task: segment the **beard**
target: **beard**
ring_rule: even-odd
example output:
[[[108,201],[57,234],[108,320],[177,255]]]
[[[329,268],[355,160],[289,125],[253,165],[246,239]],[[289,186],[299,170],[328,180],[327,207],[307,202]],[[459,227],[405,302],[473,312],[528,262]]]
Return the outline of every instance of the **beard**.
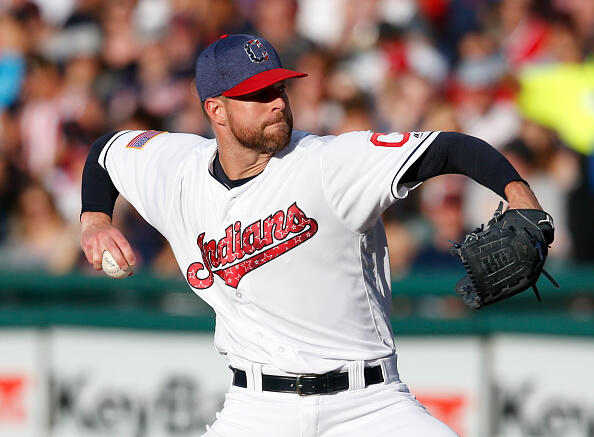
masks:
[[[293,120],[291,112],[279,114],[274,120],[258,126],[251,125],[247,126],[239,124],[229,113],[229,120],[230,130],[239,142],[245,147],[260,153],[273,154],[282,150],[290,143],[293,126]]]

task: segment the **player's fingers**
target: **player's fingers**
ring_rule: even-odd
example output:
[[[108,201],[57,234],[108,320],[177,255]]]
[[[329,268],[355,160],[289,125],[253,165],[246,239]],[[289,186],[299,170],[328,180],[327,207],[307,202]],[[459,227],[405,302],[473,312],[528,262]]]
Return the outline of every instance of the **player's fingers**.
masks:
[[[112,236],[119,247],[119,248],[128,265],[136,265],[136,260],[134,252],[131,246],[125,237],[120,233],[118,232]]]
[[[100,230],[97,230],[92,228],[89,230],[83,230],[81,237],[81,246],[89,263],[92,264],[95,270],[101,270],[102,256],[102,237],[105,233]]]
[[[118,265],[122,270],[126,270],[129,266],[120,248],[112,238],[104,240],[103,246],[105,251],[106,249],[112,256]]]
[[[102,268],[102,251],[99,245],[100,244],[95,244],[92,246],[91,253],[91,257],[92,257],[90,261],[93,265],[93,268],[97,271],[101,270]]]
[[[81,236],[81,246],[85,255],[87,260],[90,264],[94,264],[95,254],[95,248],[98,244],[98,240],[96,237],[86,234],[88,233],[83,232]]]

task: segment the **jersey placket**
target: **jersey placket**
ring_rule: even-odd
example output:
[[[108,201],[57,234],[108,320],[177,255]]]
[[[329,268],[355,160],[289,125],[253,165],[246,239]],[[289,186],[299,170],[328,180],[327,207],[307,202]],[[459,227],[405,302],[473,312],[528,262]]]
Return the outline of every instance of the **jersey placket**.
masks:
[[[243,190],[245,186],[241,186],[229,190],[225,193],[220,216],[221,217],[219,229],[227,229],[230,225],[234,232],[241,232],[242,227],[241,225],[242,221],[240,204],[240,194]],[[230,288],[226,282],[224,287],[231,290],[236,301],[240,303],[245,303],[244,289],[238,284],[236,289]],[[235,246],[235,240],[233,237],[232,243],[234,251],[239,250]],[[238,262],[238,260],[235,260],[229,264],[232,265]],[[236,227],[236,223],[240,223],[238,230]]]

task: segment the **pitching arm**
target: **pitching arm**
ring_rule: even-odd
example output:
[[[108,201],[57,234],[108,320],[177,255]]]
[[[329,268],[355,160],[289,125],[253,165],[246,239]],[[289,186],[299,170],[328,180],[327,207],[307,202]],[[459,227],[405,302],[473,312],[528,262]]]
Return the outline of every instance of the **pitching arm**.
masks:
[[[81,245],[89,263],[93,264],[95,270],[101,270],[102,255],[104,250],[108,250],[113,256],[118,265],[124,270],[136,262],[134,253],[129,243],[117,228],[112,226],[111,221],[114,205],[119,194],[108,173],[99,163],[99,157],[103,149],[118,133],[112,132],[101,137],[94,142],[89,152],[83,172],[81,195],[82,200],[81,217],[82,230],[81,235]]]

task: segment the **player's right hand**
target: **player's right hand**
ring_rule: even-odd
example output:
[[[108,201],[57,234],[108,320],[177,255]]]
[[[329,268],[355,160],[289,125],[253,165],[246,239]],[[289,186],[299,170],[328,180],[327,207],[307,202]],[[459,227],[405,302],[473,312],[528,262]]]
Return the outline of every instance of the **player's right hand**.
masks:
[[[103,250],[109,251],[121,269],[126,270],[130,265],[134,266],[136,262],[134,253],[129,243],[119,230],[111,225],[111,218],[107,214],[100,212],[84,212],[81,216],[81,223],[82,227],[81,238],[81,246],[89,263],[92,264],[95,270],[101,270]]]

